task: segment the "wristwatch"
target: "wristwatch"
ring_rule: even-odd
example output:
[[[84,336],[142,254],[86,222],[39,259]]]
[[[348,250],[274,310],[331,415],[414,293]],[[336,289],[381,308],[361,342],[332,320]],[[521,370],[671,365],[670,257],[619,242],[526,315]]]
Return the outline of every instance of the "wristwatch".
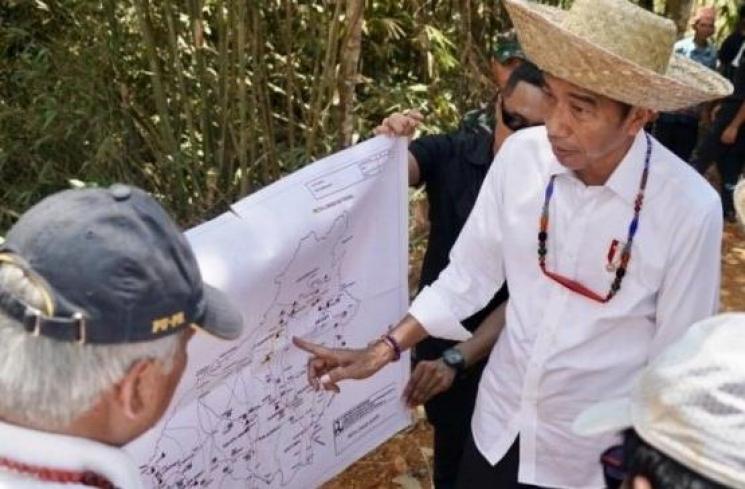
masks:
[[[457,349],[452,347],[445,350],[442,354],[442,359],[445,364],[453,369],[458,373],[462,373],[465,369],[465,358],[461,352]]]

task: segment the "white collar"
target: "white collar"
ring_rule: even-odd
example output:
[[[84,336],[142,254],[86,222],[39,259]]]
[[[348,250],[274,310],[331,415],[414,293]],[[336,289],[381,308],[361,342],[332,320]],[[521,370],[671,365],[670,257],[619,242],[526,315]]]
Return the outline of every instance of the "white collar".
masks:
[[[644,166],[644,161],[646,154],[646,140],[644,131],[639,131],[636,136],[632,144],[624,157],[611,174],[603,186],[612,191],[633,207],[637,195]],[[555,175],[570,174],[574,176],[573,172],[561,164],[552,152],[549,167],[549,175],[553,176]]]
[[[129,489],[144,489],[137,466],[127,453],[118,448],[87,439],[38,431],[6,423],[0,421],[0,439],[5,443],[0,443],[0,456],[22,463],[62,470],[81,471],[92,471],[105,477],[118,487]]]

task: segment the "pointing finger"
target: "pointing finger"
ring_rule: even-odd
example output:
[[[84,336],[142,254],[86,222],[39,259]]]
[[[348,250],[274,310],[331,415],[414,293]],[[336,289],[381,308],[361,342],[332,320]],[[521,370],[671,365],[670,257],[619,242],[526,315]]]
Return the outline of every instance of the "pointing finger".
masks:
[[[334,351],[321,345],[305,340],[299,337],[293,337],[293,343],[299,348],[317,357],[322,358],[328,360],[336,360],[336,356]]]

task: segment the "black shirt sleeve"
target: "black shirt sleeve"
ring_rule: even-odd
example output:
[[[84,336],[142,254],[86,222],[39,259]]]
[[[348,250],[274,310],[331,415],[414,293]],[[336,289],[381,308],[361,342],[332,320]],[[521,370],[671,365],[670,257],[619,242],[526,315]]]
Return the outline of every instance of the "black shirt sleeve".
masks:
[[[733,83],[734,87],[734,91],[730,98],[740,101],[745,100],[745,62],[741,62],[739,66],[735,71]]]
[[[729,35],[724,41],[718,53],[719,60],[724,68],[729,67],[736,56],[737,55],[743,41],[743,37],[740,33],[736,32]]]
[[[421,178],[421,183],[425,184],[432,181],[436,176],[442,162],[447,161],[452,157],[455,146],[455,141],[453,135],[447,134],[431,135],[421,137],[410,143],[409,150],[417,161],[419,167]]]

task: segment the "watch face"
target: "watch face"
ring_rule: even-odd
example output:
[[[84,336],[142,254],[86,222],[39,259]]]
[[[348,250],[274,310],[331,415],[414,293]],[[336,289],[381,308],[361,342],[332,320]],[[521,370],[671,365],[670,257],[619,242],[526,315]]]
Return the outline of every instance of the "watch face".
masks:
[[[460,368],[464,365],[464,360],[463,356],[461,352],[453,348],[449,348],[443,352],[443,359],[445,363],[451,366]]]

